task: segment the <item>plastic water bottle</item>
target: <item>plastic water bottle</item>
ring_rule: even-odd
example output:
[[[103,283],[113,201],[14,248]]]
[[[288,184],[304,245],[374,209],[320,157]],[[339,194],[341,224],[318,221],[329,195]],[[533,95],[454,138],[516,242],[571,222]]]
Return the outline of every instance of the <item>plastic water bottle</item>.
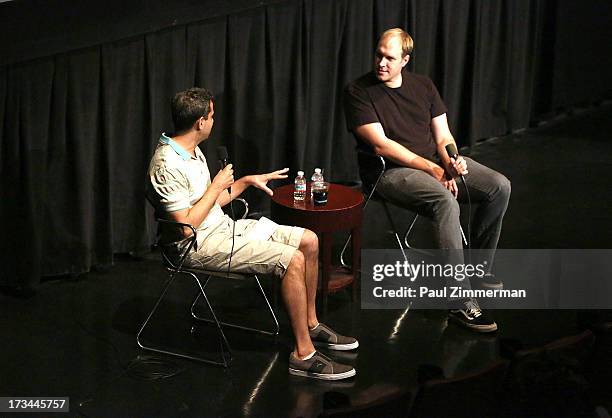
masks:
[[[315,168],[313,173],[311,177],[311,191],[310,196],[312,201],[313,197],[313,193],[316,188],[320,188],[321,183],[324,181],[322,173],[320,168]]]
[[[314,174],[312,175],[311,192],[311,199],[315,205],[325,205],[327,202],[327,196],[328,192],[325,181],[320,168],[316,168]]]
[[[298,171],[297,176],[294,183],[295,184],[294,193],[294,200],[297,201],[301,201],[305,200],[306,190],[306,180],[304,176],[304,172],[302,171]]]

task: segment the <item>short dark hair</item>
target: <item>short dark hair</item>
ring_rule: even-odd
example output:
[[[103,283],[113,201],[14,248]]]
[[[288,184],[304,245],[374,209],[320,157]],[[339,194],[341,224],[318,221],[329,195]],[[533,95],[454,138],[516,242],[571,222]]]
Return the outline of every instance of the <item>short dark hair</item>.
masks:
[[[187,90],[179,92],[173,97],[171,105],[172,107],[172,117],[176,132],[180,132],[190,129],[196,121],[202,116],[207,119],[211,109],[210,103],[213,99],[212,93],[208,90],[204,88],[193,87]]]

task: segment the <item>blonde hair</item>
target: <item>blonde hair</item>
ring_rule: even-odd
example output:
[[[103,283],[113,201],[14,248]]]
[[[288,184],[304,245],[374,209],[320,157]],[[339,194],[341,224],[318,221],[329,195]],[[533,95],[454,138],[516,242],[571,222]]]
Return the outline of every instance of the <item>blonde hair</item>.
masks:
[[[407,55],[412,54],[414,46],[413,40],[411,36],[401,28],[393,28],[387,30],[382,33],[379,39],[379,43],[383,40],[389,37],[397,37],[400,39],[402,50],[402,57],[405,57]]]

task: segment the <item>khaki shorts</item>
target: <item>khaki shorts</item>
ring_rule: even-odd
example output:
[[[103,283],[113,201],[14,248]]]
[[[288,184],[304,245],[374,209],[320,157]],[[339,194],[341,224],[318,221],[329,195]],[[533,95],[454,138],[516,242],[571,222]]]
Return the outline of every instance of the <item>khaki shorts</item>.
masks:
[[[188,256],[185,263],[187,266],[217,271],[226,271],[232,253],[230,271],[239,273],[262,274],[273,274],[279,277],[283,276],[293,256],[299,245],[304,232],[303,228],[283,225],[279,225],[268,240],[255,240],[245,238],[258,221],[250,219],[236,221],[233,253],[232,249],[232,230],[231,221],[223,224],[218,227],[198,243],[198,248]]]

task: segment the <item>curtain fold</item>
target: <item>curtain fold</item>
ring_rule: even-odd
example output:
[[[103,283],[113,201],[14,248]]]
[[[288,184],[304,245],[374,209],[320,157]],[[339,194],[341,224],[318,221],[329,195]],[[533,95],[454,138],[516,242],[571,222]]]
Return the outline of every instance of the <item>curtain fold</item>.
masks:
[[[144,196],[145,173],[160,132],[171,132],[170,99],[176,91],[196,85],[209,88],[215,95],[215,126],[210,141],[203,145],[213,173],[217,170],[216,145],[227,145],[238,175],[290,167],[290,180],[300,168],[309,174],[316,166],[324,169],[328,180],[353,181],[358,179],[353,137],[346,131],[342,103],[343,87],[371,68],[376,37],[388,27],[401,26],[415,37],[415,50],[408,68],[433,78],[448,106],[450,125],[460,145],[471,145],[481,139],[527,127],[534,118],[563,106],[609,98],[612,84],[605,71],[609,67],[610,3],[599,0],[583,1],[580,6],[568,0],[304,0],[233,3],[231,14],[206,13],[204,6],[184,0],[178,13],[187,21],[117,41],[113,37],[130,30],[121,28],[120,16],[113,14],[113,29],[104,42],[104,33],[96,33],[97,45],[0,67],[0,214],[4,222],[0,244],[3,259],[0,285],[35,287],[43,275],[84,273],[97,264],[112,264],[114,253],[146,250],[154,241],[154,218]],[[253,210],[265,209],[270,200],[260,191],[248,191]]]

